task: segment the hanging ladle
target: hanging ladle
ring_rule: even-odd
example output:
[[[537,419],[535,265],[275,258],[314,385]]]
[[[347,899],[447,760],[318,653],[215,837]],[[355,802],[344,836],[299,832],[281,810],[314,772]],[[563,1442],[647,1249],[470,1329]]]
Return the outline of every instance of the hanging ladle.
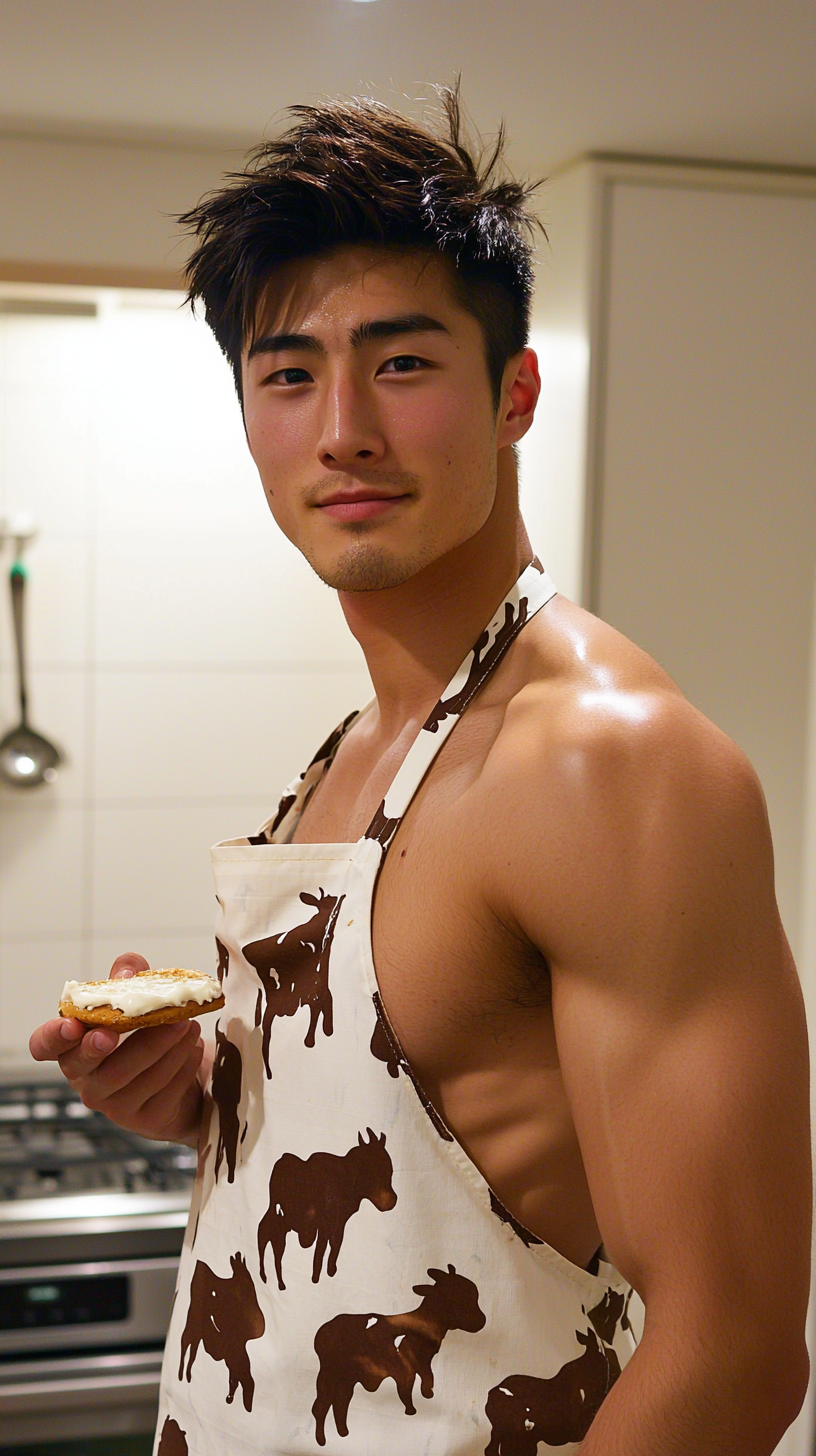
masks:
[[[24,645],[24,601],[26,569],[19,558],[20,541],[18,543],[18,555],[10,570],[10,584],[15,635],[20,713],[20,723],[0,740],[0,777],[10,786],[26,788],[55,781],[62,756],[56,746],[29,726],[27,716],[27,694]]]

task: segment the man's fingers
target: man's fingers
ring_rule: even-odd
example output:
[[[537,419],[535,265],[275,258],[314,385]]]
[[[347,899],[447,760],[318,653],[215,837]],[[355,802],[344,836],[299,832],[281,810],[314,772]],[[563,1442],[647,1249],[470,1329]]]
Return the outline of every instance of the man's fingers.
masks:
[[[158,1091],[144,1103],[141,1109],[141,1115],[148,1123],[155,1118],[162,1117],[165,1121],[170,1110],[181,1112],[186,1100],[191,1114],[191,1123],[196,1121],[194,1110],[201,1101],[201,1088],[196,1075],[203,1055],[203,1043],[198,1043],[186,1063],[178,1070],[165,1087]],[[179,1129],[179,1134],[183,1137],[188,1136],[189,1128]]]
[[[151,1089],[149,1083],[153,1078],[153,1072],[142,1079],[144,1084],[139,1090],[147,1093],[141,1107],[142,1115],[158,1113],[163,1109],[166,1117],[167,1109],[180,1100],[189,1088],[193,1087],[200,1091],[197,1075],[203,1055],[203,1043],[197,1042],[185,1048],[185,1057],[178,1066],[174,1066],[174,1059],[168,1056],[155,1070],[156,1074],[160,1070],[165,1080],[163,1084]]]
[[[97,1032],[91,1033],[91,1039],[83,1041],[87,1028],[75,1018],[54,1018],[34,1030],[29,1041],[29,1053],[35,1061],[58,1060],[67,1052],[82,1045],[82,1057],[77,1063],[71,1062],[71,1072],[61,1063],[62,1069],[68,1077],[79,1075],[111,1052],[117,1045],[118,1035],[108,1030],[102,1030],[102,1040],[98,1039]],[[116,958],[111,968],[110,979],[129,978],[138,972],[148,970],[149,962],[137,952],[126,952]]]
[[[118,956],[113,962],[109,976],[110,979],[127,978],[132,976],[138,972],[142,972],[150,969],[149,962],[140,954],[133,952],[127,952]]]
[[[115,1050],[119,1041],[119,1034],[107,1027],[88,1028],[83,1026],[84,1034],[80,1042],[62,1053],[58,1059],[61,1070],[68,1080],[74,1082],[84,1079],[104,1062]]]
[[[198,1022],[192,1020],[140,1029],[123,1040],[111,1026],[88,1027],[76,1019],[55,1018],[34,1030],[29,1044],[32,1057],[38,1061],[58,1060],[61,1070],[88,1107],[151,1137],[195,1139],[202,1094],[199,1076],[205,1050]],[[128,977],[150,968],[147,960],[133,951],[117,957],[111,968],[110,978]]]
[[[86,1080],[82,1095],[86,1101],[91,1097],[97,1106],[124,1091],[130,1102],[130,1093],[134,1083],[148,1070],[192,1034],[192,1022],[181,1022],[168,1025],[137,1030],[118,1047],[115,1053],[97,1066]],[[134,1095],[133,1105],[138,1106],[143,1099]]]
[[[198,1036],[189,1033],[185,1027],[187,1034],[172,1045],[161,1056],[108,1098],[111,1110],[125,1103],[131,1111],[142,1111],[145,1103],[164,1090],[176,1076],[189,1064],[195,1063],[195,1067],[188,1073],[188,1081],[200,1064],[202,1053],[198,1049]]]
[[[29,1051],[35,1061],[57,1060],[68,1050],[79,1045],[85,1035],[86,1027],[74,1018],[53,1018],[34,1030],[30,1038]],[[126,952],[116,958],[111,968],[110,977],[114,979],[130,976],[149,969],[149,962],[137,952]],[[92,1065],[94,1056],[106,1055],[117,1045],[118,1037],[115,1033],[106,1033],[106,1037],[113,1036],[111,1040],[89,1044],[85,1049],[86,1065]]]
[[[29,1050],[33,1059],[37,1061],[56,1060],[68,1050],[80,1042],[86,1030],[85,1026],[74,1018],[54,1018],[37,1028],[30,1037]]]

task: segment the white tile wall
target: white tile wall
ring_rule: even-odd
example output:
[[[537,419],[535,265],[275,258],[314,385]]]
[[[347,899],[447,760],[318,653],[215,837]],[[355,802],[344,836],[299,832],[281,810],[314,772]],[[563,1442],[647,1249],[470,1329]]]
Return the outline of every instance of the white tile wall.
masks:
[[[84,811],[78,806],[44,802],[23,806],[4,805],[0,829],[0,919],[6,940],[29,939],[36,930],[37,938],[55,940],[62,936],[77,937],[82,932],[83,886],[82,882]]]
[[[68,978],[79,979],[84,972],[83,943],[78,939],[71,940],[63,937],[58,943],[39,940],[12,943],[0,942],[0,1020],[3,1030],[3,1063],[18,1061],[24,1057],[31,1026],[38,1024],[54,1014],[54,985]]]
[[[189,530],[167,529],[161,534],[131,531],[98,536],[102,544],[96,571],[95,649],[99,662],[237,662],[252,664],[280,661],[357,664],[336,598],[305,566],[293,548],[276,531],[262,499],[258,502],[257,520],[236,531],[214,524],[204,529],[195,521]],[[227,479],[221,488],[227,493],[231,485]],[[237,440],[236,453],[246,448]]]
[[[67,760],[56,784],[28,792],[0,788],[0,1058],[20,1059],[32,1026],[52,1012],[65,977],[105,975],[115,954],[135,948],[155,964],[213,964],[213,900],[208,845],[251,829],[273,808],[280,791],[340,718],[372,693],[362,657],[347,631],[336,601],[276,530],[247,451],[229,371],[204,324],[180,309],[177,295],[74,290],[99,306],[96,319],[0,314],[0,516],[24,509],[35,516],[41,533],[27,555],[30,572],[28,628],[32,722],[64,748]],[[0,734],[16,720],[11,626],[5,579],[11,556],[0,556]],[[26,291],[0,284],[0,297]]]

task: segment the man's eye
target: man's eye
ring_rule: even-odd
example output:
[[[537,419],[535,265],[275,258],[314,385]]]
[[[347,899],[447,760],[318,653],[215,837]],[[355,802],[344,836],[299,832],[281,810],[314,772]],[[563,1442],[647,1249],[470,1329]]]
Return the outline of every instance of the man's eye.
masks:
[[[381,372],[397,372],[402,373],[415,372],[423,367],[424,361],[417,356],[404,355],[402,356],[396,356],[386,362],[382,367]]]
[[[272,382],[288,385],[297,385],[311,381],[311,376],[305,369],[293,367],[289,367],[275,372],[271,377]]]

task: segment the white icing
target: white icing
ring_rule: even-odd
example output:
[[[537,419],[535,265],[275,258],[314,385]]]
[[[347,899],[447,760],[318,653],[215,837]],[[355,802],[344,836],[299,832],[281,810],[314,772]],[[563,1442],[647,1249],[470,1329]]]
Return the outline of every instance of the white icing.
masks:
[[[191,971],[181,976],[156,971],[139,973],[133,977],[93,982],[65,981],[61,1001],[71,1003],[78,1009],[91,1009],[109,1005],[128,1016],[137,1016],[162,1008],[180,1006],[193,1002],[202,1005],[221,996],[221,988],[217,980],[203,973]]]

